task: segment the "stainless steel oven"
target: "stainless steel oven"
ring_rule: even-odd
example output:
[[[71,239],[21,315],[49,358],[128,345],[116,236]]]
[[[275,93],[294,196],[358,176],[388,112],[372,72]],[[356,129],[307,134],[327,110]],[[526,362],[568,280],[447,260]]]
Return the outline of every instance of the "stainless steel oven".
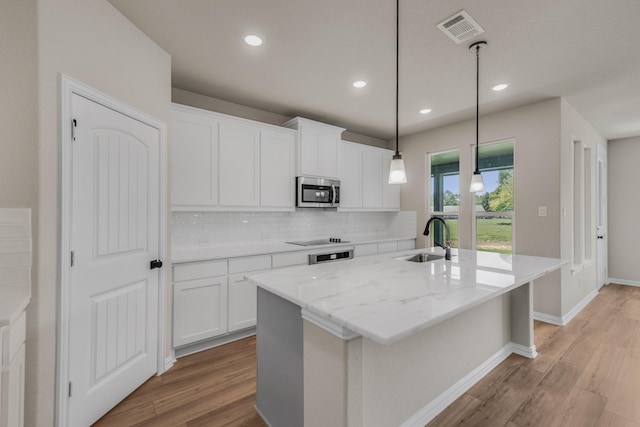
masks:
[[[300,176],[296,178],[296,206],[304,208],[337,208],[340,204],[340,181],[336,180]]]

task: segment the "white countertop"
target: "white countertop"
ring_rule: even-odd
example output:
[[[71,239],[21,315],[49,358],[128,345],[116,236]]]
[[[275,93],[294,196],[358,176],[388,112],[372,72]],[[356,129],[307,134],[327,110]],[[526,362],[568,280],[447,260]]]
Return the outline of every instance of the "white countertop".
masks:
[[[30,299],[30,290],[25,285],[12,285],[0,287],[0,327],[6,326],[12,324],[20,315],[25,309],[29,303]]]
[[[172,263],[178,263],[218,259],[260,255],[287,252],[322,250],[326,248],[352,246],[356,244],[362,244],[378,242],[415,239],[417,236],[398,236],[392,237],[384,235],[385,236],[360,238],[349,238],[349,243],[336,243],[324,245],[308,246],[302,246],[285,243],[284,241],[262,241],[230,242],[197,246],[180,246],[172,247]]]
[[[249,276],[252,281],[262,288],[292,302],[316,316],[381,344],[390,344],[516,288],[559,268],[568,262],[559,259],[517,255],[509,255],[453,249],[453,261],[440,260],[423,263],[417,263],[395,259],[403,254],[408,255],[426,251],[420,249],[394,254],[386,254],[324,264],[286,268]],[[439,248],[432,251],[440,254]]]

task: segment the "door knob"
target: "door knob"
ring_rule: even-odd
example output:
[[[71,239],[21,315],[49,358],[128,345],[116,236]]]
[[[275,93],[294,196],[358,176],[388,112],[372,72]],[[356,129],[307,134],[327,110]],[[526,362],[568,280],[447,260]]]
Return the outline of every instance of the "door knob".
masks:
[[[150,269],[161,268],[163,264],[161,260],[154,260],[150,261]]]
[[[598,234],[597,239],[604,239],[604,236],[603,235],[599,235]]]

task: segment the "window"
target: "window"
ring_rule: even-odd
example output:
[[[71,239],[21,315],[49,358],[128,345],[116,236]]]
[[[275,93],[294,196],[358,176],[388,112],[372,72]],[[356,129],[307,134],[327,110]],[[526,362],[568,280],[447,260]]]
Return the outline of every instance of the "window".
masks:
[[[446,220],[450,230],[451,236],[451,247],[458,247],[458,226],[460,194],[459,171],[459,150],[454,150],[438,153],[433,153],[429,155],[430,174],[430,204],[429,209],[430,215],[436,215],[441,216]],[[437,222],[432,225],[431,240],[431,246],[435,242],[444,243],[444,228],[440,222]]]
[[[482,175],[486,191],[475,193],[475,246],[476,250],[504,253],[513,253],[514,247],[513,229],[514,215],[514,140],[508,140],[499,142],[480,145],[479,150],[479,168]]]

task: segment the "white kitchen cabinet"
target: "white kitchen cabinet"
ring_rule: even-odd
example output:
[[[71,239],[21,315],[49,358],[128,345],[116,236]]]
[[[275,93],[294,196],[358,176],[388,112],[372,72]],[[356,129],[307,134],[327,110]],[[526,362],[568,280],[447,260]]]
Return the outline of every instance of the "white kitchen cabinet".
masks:
[[[296,131],[289,129],[172,103],[172,210],[249,211],[293,211],[295,207],[295,173]]]
[[[173,267],[173,346],[177,347],[221,335],[227,333],[227,294],[228,290],[227,275],[227,260],[222,260],[180,264]]]
[[[340,175],[341,134],[346,129],[299,117],[297,117],[283,124],[284,126],[298,131],[297,145],[298,147],[298,155],[296,171],[298,175],[309,176],[313,176],[337,179]]]
[[[288,129],[278,130],[272,130],[261,131],[260,184],[261,182],[260,206],[274,208],[287,208],[294,209],[295,205],[295,134]]]
[[[340,211],[400,211],[400,186],[388,184],[388,175],[393,151],[371,146],[345,141],[341,141],[341,201]]]
[[[340,203],[341,209],[358,208],[362,208],[362,149],[356,144],[345,142],[343,140],[342,144],[341,161],[342,161],[340,182],[341,187]]]
[[[229,285],[228,303],[229,316],[228,331],[233,332],[250,327],[255,326],[257,314],[257,288],[255,284],[245,278],[245,274],[235,274],[228,277]]]
[[[211,338],[227,333],[227,276],[217,277],[174,283],[173,287],[174,291],[174,322],[173,345],[176,347]]]
[[[354,257],[366,256],[373,255],[377,255],[378,251],[378,244],[376,243],[368,243],[366,244],[361,244],[355,245],[354,252]]]
[[[363,147],[362,190],[362,208],[382,208],[382,175],[383,171],[382,158],[382,151],[375,148]]]
[[[241,122],[231,121],[220,121],[219,150],[219,178],[220,188],[219,205],[223,207],[254,207],[260,205],[260,130],[255,126]]]
[[[13,324],[0,328],[0,427],[22,427],[24,423],[24,402],[25,380],[25,347],[26,325],[26,315],[24,311]]]
[[[218,206],[218,133],[219,122],[216,118],[193,111],[174,106],[172,110],[171,133],[172,197],[172,205],[177,206],[187,206],[204,209]]]

